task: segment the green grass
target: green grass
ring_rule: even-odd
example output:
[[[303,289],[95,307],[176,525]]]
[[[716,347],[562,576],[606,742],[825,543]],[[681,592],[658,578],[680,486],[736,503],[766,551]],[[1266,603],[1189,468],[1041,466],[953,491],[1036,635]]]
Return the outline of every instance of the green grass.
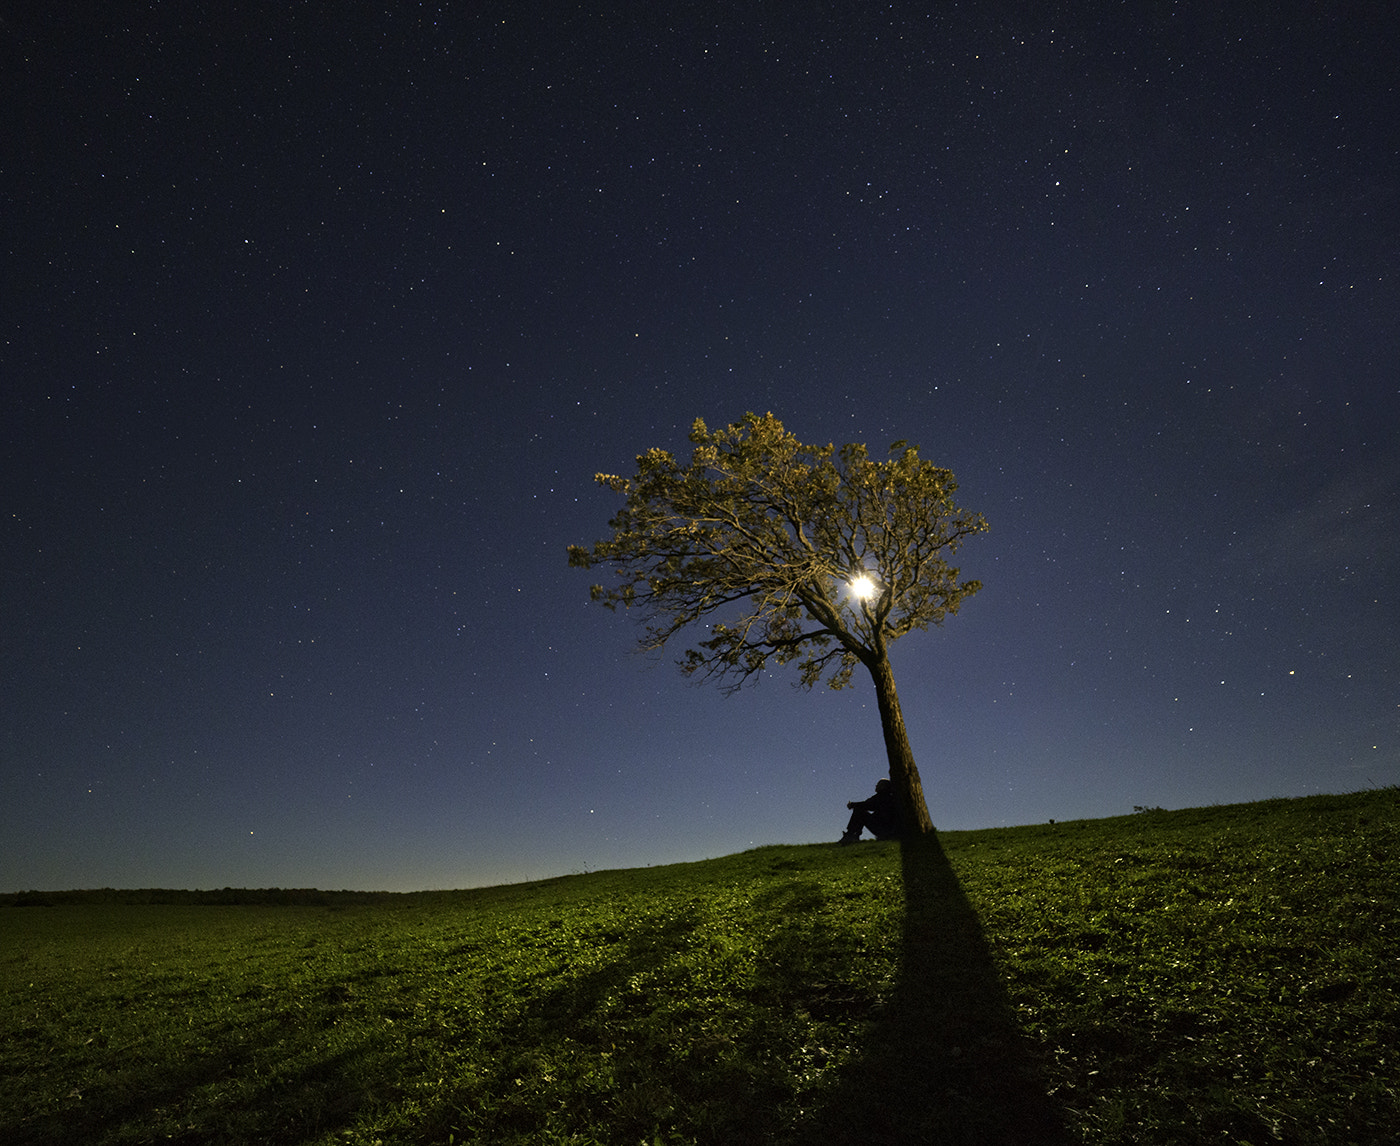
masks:
[[[8,1145],[144,1143],[603,1143],[1242,1143],[1394,1143],[1400,1109],[1400,790],[1386,791],[944,835],[927,845],[776,846],[701,863],[585,875],[481,891],[378,897],[325,897],[328,906],[103,904],[0,908],[0,1141]]]

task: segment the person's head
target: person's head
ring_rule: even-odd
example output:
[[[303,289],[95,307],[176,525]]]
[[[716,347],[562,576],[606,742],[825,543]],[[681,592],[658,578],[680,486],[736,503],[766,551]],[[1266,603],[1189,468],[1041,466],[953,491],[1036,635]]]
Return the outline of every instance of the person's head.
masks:
[[[882,779],[877,782],[876,789],[876,793],[881,793],[886,792],[892,789],[892,782],[888,779]]]

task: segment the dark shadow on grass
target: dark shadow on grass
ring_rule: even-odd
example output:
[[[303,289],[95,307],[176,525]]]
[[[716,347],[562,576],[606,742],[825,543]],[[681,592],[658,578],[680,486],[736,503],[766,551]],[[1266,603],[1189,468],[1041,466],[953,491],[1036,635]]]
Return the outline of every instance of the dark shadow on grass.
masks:
[[[570,979],[533,1000],[493,1038],[497,1053],[477,1058],[470,1079],[454,1087],[432,1104],[411,1139],[423,1143],[549,1142],[565,1134],[559,1127],[587,1127],[628,1121],[614,1107],[624,1105],[610,1089],[581,1087],[566,1100],[540,1099],[539,1088],[555,1089],[547,1068],[566,1061],[575,1048],[590,1057],[601,1050],[589,1021],[608,996],[624,988],[629,979],[659,966],[694,931],[699,918],[687,909],[657,928],[632,937],[623,953],[603,966]],[[665,1077],[652,1082],[646,1067],[648,1000],[632,1000],[637,1009],[637,1047],[614,1047],[619,1092],[632,1098],[639,1111],[624,1141],[646,1141],[661,1120],[650,1107],[671,1104]],[[466,1030],[463,1041],[472,1042],[475,1032]]]
[[[327,1057],[270,1083],[251,1101],[245,1098],[220,1112],[197,1097],[208,1088],[253,1069],[246,1055],[206,1056],[175,1066],[163,1064],[158,1068],[131,1070],[107,1085],[74,1100],[71,1109],[12,1124],[0,1123],[0,1141],[7,1146],[64,1146],[102,1141],[138,1142],[151,1140],[152,1111],[164,1108],[174,1112],[155,1140],[180,1146],[204,1146],[211,1143],[257,1142],[262,1146],[294,1146],[324,1138],[354,1123],[362,1107],[372,1102],[372,1096],[363,1085],[358,1051],[351,1050]]]
[[[859,1060],[846,1069],[819,1110],[807,1121],[799,1140],[824,1146],[919,1143],[955,1146],[1051,1146],[1069,1142],[1061,1111],[1045,1092],[1038,1065],[1017,1024],[978,919],[934,834],[901,844],[905,915],[900,978],[886,1009],[876,1019]]]

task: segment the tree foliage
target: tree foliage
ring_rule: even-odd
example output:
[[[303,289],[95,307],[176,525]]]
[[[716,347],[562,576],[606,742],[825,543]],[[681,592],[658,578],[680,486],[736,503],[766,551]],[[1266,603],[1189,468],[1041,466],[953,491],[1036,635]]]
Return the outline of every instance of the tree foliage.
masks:
[[[884,461],[872,460],[864,444],[805,446],[770,414],[752,415],[715,432],[697,419],[690,433],[693,448],[688,463],[657,447],[639,456],[635,477],[598,474],[594,480],[626,498],[610,525],[614,533],[590,547],[569,547],[572,566],[611,569],[614,581],[592,586],[592,598],[610,607],[639,608],[645,625],[641,648],[659,651],[682,631],[693,628],[703,633],[679,660],[684,673],[716,680],[727,690],[739,689],[771,663],[797,663],[800,685],[844,688],[858,662],[868,669],[874,682],[889,765],[906,835],[933,831],[887,656],[890,641],[941,622],[981,587],[978,580],[962,581],[949,560],[965,539],[988,528],[980,514],[962,510],[952,500],[957,487],[951,472],[921,459],[917,448],[897,441]]]
[[[684,672],[718,679],[725,688],[740,688],[769,663],[798,662],[800,684],[810,687],[824,678],[833,689],[846,685],[856,664],[882,661],[892,640],[941,622],[982,586],[977,580],[961,581],[948,560],[966,538],[988,528],[980,514],[959,509],[952,500],[957,485],[952,473],[920,458],[918,448],[897,441],[885,461],[872,460],[864,444],[805,446],[772,415],[749,414],[740,422],[712,432],[697,418],[689,436],[694,448],[687,463],[655,448],[639,456],[634,478],[599,473],[594,480],[627,498],[623,509],[609,522],[614,534],[590,548],[569,547],[570,564],[586,568],[611,567],[617,579],[592,587],[592,598],[610,607],[639,608],[645,623],[641,647],[658,651],[682,630],[703,623],[709,631],[680,661]],[[858,596],[851,585],[864,575],[874,584],[871,596]]]

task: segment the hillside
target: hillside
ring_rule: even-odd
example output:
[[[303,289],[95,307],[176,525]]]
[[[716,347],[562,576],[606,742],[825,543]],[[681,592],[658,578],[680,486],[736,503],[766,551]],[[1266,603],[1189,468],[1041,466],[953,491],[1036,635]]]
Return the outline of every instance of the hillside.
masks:
[[[698,863],[590,874],[475,891],[235,905],[74,903],[0,913],[0,1140],[7,1143],[246,1142],[274,1143],[1199,1142],[1382,1143],[1400,1123],[1400,949],[1400,791],[1390,790],[943,835],[928,845],[774,846]]]

